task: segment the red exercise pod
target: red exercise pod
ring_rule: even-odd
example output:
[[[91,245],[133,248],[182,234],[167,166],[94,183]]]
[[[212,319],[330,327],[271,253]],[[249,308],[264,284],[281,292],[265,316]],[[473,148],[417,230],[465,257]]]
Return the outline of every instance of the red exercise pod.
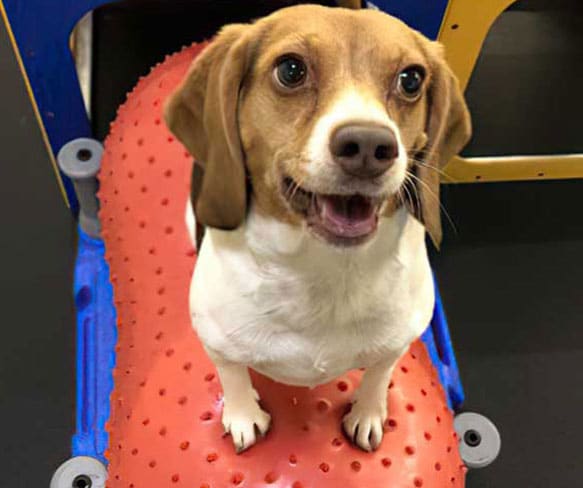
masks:
[[[445,395],[423,344],[417,341],[398,364],[388,395],[390,417],[386,423],[386,435],[378,452],[366,454],[350,445],[341,434],[340,422],[362,373],[353,371],[334,382],[311,390],[278,384],[256,374],[253,379],[266,408],[272,413],[273,425],[267,437],[242,455],[235,454],[230,438],[224,437],[221,422],[221,388],[214,369],[191,327],[188,309],[189,284],[196,257],[188,236],[184,219],[192,162],[182,145],[170,135],[161,117],[164,100],[182,78],[191,62],[204,46],[197,44],[166,60],[140,81],[121,108],[106,141],[100,180],[101,217],[118,317],[118,339],[109,425],[110,442],[108,451],[110,488],[211,488],[252,487],[311,488],[464,487],[465,469],[459,455],[451,411],[447,407]]]

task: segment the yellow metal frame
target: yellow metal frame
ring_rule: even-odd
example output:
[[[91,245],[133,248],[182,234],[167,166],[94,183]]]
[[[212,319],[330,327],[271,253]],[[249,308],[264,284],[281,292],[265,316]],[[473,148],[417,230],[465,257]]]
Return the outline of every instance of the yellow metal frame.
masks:
[[[18,45],[16,40],[2,0],[0,0],[0,15],[6,27],[9,39],[11,44],[20,70],[24,81],[27,94],[32,106],[34,114],[40,129],[42,138],[45,146],[54,172],[57,179],[57,183],[61,193],[68,207],[70,207],[70,203],[68,199],[54,153],[53,153],[45,127],[41,116],[39,110],[21,55]]]
[[[455,158],[443,169],[447,177],[443,179],[443,183],[458,183],[544,179],[563,179],[583,177],[583,154],[567,155],[515,156]],[[438,37],[446,48],[448,62],[459,78],[462,88],[466,88],[480,53],[482,45],[491,27],[500,14],[517,0],[450,0]]]

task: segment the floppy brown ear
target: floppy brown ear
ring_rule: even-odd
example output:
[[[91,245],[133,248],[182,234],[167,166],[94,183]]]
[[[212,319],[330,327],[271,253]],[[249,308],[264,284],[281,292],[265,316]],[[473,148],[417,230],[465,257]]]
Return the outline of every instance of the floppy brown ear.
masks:
[[[339,7],[341,7],[353,9],[358,9],[362,8],[362,0],[337,0],[336,2]]]
[[[250,26],[236,24],[224,28],[194,62],[181,85],[167,100],[164,114],[166,123],[170,130],[184,145],[204,171],[200,173],[191,186],[191,199],[198,223],[208,226],[228,230],[237,228],[245,219],[247,203],[246,175],[244,157],[240,139],[237,113],[240,89],[248,66],[250,36],[246,35]]]
[[[450,160],[462,150],[471,137],[471,122],[470,115],[457,79],[443,58],[441,46],[434,42],[435,51],[432,56],[432,77],[428,91],[428,113],[426,129],[427,143],[422,154],[417,158],[425,163],[417,165],[416,170],[417,177],[421,180],[417,186],[420,200],[420,217],[435,246],[439,248],[442,238],[442,231],[440,213],[440,171]]]

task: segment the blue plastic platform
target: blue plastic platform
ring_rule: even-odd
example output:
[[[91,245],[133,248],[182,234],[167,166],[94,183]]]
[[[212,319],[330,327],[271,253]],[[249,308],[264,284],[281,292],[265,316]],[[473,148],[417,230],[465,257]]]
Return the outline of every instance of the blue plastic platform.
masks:
[[[430,39],[436,40],[440,30],[442,22],[446,12],[449,0],[403,0],[399,1],[391,0],[374,0],[365,2],[369,8],[377,8],[402,20],[411,27],[421,32]]]
[[[72,452],[74,456],[89,456],[94,457],[105,463],[104,453],[108,445],[108,436],[105,430],[105,425],[109,417],[109,400],[113,385],[113,369],[115,365],[116,315],[113,299],[113,290],[110,280],[109,267],[105,259],[105,248],[102,240],[91,238],[79,228],[79,238],[74,280],[74,291],[77,310],[77,352],[76,367],[77,371],[76,430],[72,443]]]
[[[443,305],[437,284],[434,278],[435,298],[435,303],[433,315],[429,326],[421,338],[425,344],[432,360],[438,372],[440,380],[447,394],[448,404],[454,411],[459,410],[465,401],[465,396],[451,338]]]

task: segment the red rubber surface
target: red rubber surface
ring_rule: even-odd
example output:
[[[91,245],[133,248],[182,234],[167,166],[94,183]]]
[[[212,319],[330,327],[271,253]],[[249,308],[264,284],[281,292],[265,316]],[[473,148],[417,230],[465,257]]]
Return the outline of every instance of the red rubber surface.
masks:
[[[284,386],[255,375],[254,380],[265,407],[272,413],[273,425],[268,437],[245,453],[236,456],[230,438],[222,436],[221,416],[221,390],[212,363],[208,360],[190,324],[187,301],[190,279],[196,259],[184,224],[185,204],[189,190],[191,159],[166,129],[161,118],[162,101],[183,76],[200,47],[194,46],[166,60],[141,81],[120,110],[108,136],[100,179],[103,230],[114,288],[119,334],[111,415],[108,427],[111,442],[108,451],[110,488],[223,488],[242,487],[345,488],[464,487],[465,470],[459,457],[451,413],[446,406],[445,397],[424,346],[418,341],[397,367],[389,394],[389,417],[382,446],[376,453],[364,453],[351,446],[341,434],[340,421],[361,374],[354,371],[330,384],[311,390]]]

